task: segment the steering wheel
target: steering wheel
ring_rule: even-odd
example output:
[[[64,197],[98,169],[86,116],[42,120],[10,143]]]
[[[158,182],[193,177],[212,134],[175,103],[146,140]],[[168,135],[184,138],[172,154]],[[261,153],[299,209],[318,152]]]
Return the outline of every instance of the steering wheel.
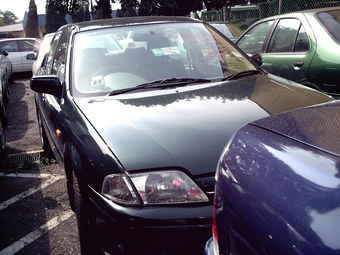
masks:
[[[128,71],[120,67],[116,66],[109,66],[111,67],[106,67],[101,69],[93,74],[92,77],[99,76],[105,76],[112,73],[117,72],[128,72]]]

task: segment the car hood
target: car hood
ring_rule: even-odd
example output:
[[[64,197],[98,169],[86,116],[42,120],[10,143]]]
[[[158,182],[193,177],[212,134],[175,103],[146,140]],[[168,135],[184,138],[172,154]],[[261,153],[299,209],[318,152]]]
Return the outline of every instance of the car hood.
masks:
[[[164,167],[181,167],[196,175],[215,172],[218,159],[225,145],[236,130],[247,123],[274,114],[317,103],[332,100],[327,96],[312,90],[293,86],[289,81],[273,76],[262,75],[250,78],[229,82],[181,87],[170,89],[142,91],[93,99],[88,98],[74,99],[77,105],[110,149],[120,161],[126,170],[146,169]]]
[[[320,150],[340,156],[340,147],[338,143],[340,136],[340,101],[333,101],[333,102],[300,109],[273,116],[253,122],[253,124],[280,134],[303,143],[314,147]]]

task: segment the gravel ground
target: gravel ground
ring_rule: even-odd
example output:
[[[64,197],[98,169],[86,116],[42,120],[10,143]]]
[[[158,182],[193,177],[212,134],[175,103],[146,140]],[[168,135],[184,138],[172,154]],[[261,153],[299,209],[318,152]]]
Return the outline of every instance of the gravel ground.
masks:
[[[10,84],[9,102],[7,106],[8,125],[5,130],[6,140],[6,155],[41,150],[41,146],[35,108],[34,93],[29,86],[29,80],[30,74],[16,76],[15,83]]]

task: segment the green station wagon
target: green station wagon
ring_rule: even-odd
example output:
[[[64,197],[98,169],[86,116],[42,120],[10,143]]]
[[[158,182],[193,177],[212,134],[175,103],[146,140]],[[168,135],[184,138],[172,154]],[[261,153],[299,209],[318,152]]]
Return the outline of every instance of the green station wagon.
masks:
[[[331,7],[284,14],[263,19],[255,23],[240,37],[236,43],[242,50],[249,54],[259,52],[262,56],[263,63],[262,68],[271,73],[305,85],[327,93],[336,97],[340,97],[340,7]]]

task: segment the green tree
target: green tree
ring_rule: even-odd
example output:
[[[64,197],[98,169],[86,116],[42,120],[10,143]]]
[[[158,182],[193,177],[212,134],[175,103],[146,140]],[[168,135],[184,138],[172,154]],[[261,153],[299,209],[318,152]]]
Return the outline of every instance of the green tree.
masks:
[[[184,16],[189,15],[191,11],[202,10],[202,0],[142,0],[139,1],[135,0],[115,0],[121,4],[121,10],[124,14],[124,16],[134,16],[138,9],[138,16],[160,15],[169,16]]]
[[[190,14],[190,12],[194,12],[198,10],[202,10],[203,6],[202,0],[194,0],[186,1],[176,0],[177,3],[176,16],[185,16]]]
[[[90,0],[70,0],[69,4],[69,8],[68,12],[72,18],[72,21],[75,22],[79,22],[86,21],[90,20],[89,1]]]
[[[232,6],[240,4],[246,2],[243,0],[203,0],[204,3],[208,11],[209,10],[217,10],[221,9],[225,6]]]
[[[139,7],[139,13],[138,11],[139,16],[160,15],[175,15],[178,8],[177,1],[161,0],[141,0]]]
[[[104,12],[111,13],[111,7],[109,10],[110,3],[116,3],[116,2],[121,4],[121,8],[117,14],[118,17],[127,16],[137,16],[137,12],[139,16],[159,15],[180,16],[185,16],[189,15],[191,11],[201,10],[203,2],[204,2],[208,10],[216,9],[217,10],[221,9],[225,6],[234,5],[239,4],[239,2],[244,0],[110,0],[96,0],[97,6],[93,9],[97,10],[101,10]]]
[[[96,6],[94,6],[94,13],[97,19],[105,19],[112,18],[112,13],[111,4],[110,0],[96,0]]]
[[[38,17],[37,12],[37,8],[34,0],[30,0],[28,16],[27,22],[26,22],[24,30],[25,32],[25,36],[28,37],[40,38],[39,29]]]
[[[9,11],[5,11],[5,12],[0,11],[0,18],[2,21],[2,22],[0,21],[0,24],[9,25],[15,24],[18,19],[15,14]]]
[[[46,33],[50,33],[55,32],[62,26],[66,24],[67,24],[65,17],[66,14],[68,14],[68,1],[66,0],[46,0],[46,22],[45,27]]]

